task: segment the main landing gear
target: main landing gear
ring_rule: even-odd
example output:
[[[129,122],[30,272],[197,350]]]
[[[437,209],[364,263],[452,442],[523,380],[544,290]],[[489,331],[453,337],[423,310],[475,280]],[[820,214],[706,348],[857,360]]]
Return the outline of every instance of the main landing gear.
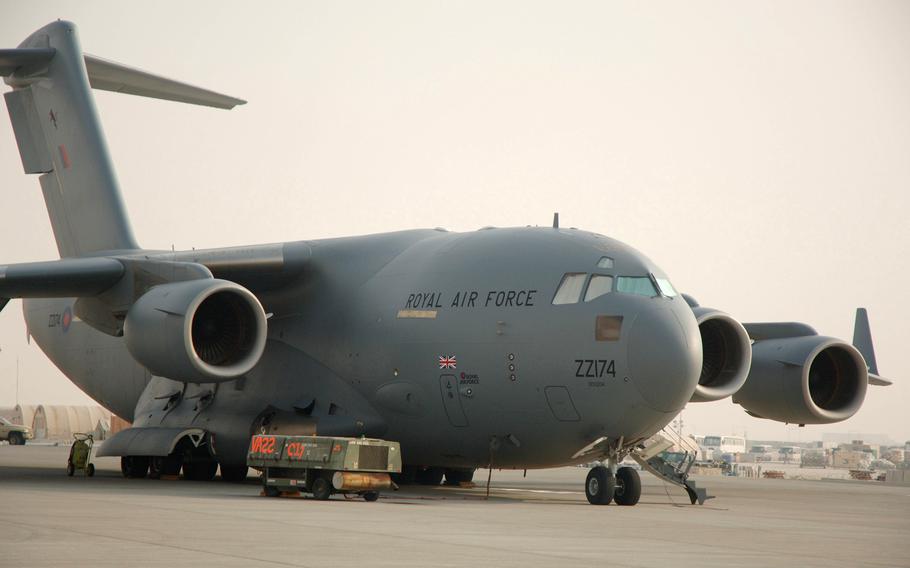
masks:
[[[597,505],[606,505],[613,501],[618,505],[631,506],[638,503],[641,493],[641,482],[638,472],[630,467],[619,467],[615,474],[606,466],[596,466],[589,471],[585,484],[585,494],[590,504]]]

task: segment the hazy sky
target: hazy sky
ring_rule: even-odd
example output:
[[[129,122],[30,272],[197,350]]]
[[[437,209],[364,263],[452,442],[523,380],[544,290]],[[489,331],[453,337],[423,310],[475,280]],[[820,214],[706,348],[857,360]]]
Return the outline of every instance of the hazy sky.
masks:
[[[95,93],[136,236],[146,248],[208,247],[318,238],[437,226],[464,232],[486,226],[548,225],[557,210],[564,225],[605,233],[639,248],[667,271],[677,288],[744,321],[805,321],[824,334],[851,339],[855,307],[869,308],[880,371],[897,383],[890,388],[870,388],[864,408],[845,424],[800,429],[749,417],[729,400],[689,406],[683,414],[687,430],[699,433],[743,433],[755,438],[813,439],[825,432],[884,432],[901,441],[910,439],[910,363],[903,353],[910,281],[910,2],[426,2],[233,3],[229,2],[0,2],[0,47],[14,47],[32,31],[58,17],[75,21],[87,52],[244,98],[250,103],[229,112],[103,92]],[[55,259],[56,250],[36,177],[23,175],[9,121],[0,116],[0,263]],[[89,401],[33,345],[26,345],[20,302],[12,302],[0,315],[0,406],[14,403],[16,358],[21,364],[21,402],[80,403]]]

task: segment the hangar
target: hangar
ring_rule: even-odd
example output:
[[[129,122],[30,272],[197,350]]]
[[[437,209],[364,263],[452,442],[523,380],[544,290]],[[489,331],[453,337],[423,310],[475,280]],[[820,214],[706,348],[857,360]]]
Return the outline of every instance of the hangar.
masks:
[[[0,415],[14,423],[24,425],[32,428],[36,440],[69,440],[75,432],[93,433],[96,439],[103,439],[110,433],[111,427],[112,413],[99,406],[49,405],[17,405],[13,407],[0,408]]]

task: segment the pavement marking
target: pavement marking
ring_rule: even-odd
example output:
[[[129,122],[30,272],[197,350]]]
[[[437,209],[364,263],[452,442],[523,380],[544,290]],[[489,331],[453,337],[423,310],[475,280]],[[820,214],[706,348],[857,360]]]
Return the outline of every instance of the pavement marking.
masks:
[[[550,490],[523,489],[517,488],[503,488],[491,487],[491,491],[505,491],[529,493],[546,494],[576,495],[583,493],[580,491],[572,491]]]

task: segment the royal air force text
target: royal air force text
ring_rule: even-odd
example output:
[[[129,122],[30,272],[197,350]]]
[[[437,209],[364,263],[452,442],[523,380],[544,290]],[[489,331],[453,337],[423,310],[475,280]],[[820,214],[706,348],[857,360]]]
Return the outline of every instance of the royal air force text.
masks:
[[[436,291],[418,292],[409,294],[405,305],[405,309],[427,309],[447,307],[451,308],[504,307],[534,307],[536,298],[537,290],[533,289],[523,289],[519,290],[492,290],[482,293],[475,290],[459,291],[449,300],[443,293]]]

